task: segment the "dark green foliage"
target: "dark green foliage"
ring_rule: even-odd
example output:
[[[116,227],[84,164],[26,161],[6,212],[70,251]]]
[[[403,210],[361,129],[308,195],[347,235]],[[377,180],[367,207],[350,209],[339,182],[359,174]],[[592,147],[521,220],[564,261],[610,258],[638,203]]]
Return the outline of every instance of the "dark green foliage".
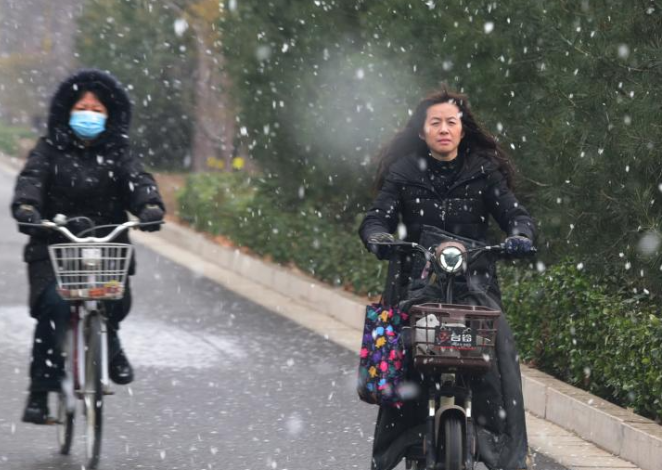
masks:
[[[531,2],[470,0],[414,2],[325,0],[307,2],[242,0],[222,23],[229,71],[233,78],[245,141],[254,157],[274,175],[285,194],[296,204],[297,187],[304,186],[308,197],[324,202],[326,209],[350,225],[369,201],[374,167],[368,165],[370,157],[407,118],[407,113],[423,95],[443,82],[470,95],[475,113],[511,153],[521,172],[516,192],[540,223],[543,256],[550,263],[572,254],[594,272],[610,270],[658,292],[662,255],[659,248],[662,214],[659,185],[662,179],[660,108],[662,101],[662,13],[655,2],[644,0],[625,2],[613,0],[555,1],[536,0]]]
[[[662,175],[660,108],[662,101],[662,19],[659,4],[649,0],[532,0],[524,8],[519,0],[465,0],[449,1],[318,0],[301,2],[287,0],[227,0],[218,26],[225,56],[216,60],[228,73],[237,110],[237,143],[252,156],[278,188],[287,208],[313,204],[328,218],[351,228],[369,203],[375,166],[371,159],[408,117],[407,111],[428,91],[444,82],[469,94],[477,115],[510,152],[521,172],[516,193],[540,223],[544,261],[551,263],[570,255],[582,260],[590,272],[610,271],[659,294],[662,277],[660,186]],[[176,36],[172,25],[179,15],[167,7],[174,2],[111,0],[85,0],[77,43],[82,64],[108,68],[132,88],[136,106],[135,140],[138,150],[158,166],[184,166],[190,151],[192,92],[192,35]]]
[[[662,326],[659,303],[645,296],[627,296],[607,290],[602,279],[597,279],[578,269],[575,264],[565,261],[540,274],[511,268],[501,270],[505,310],[516,337],[521,357],[542,370],[550,373],[567,382],[658,421],[662,420]]]
[[[173,25],[178,16],[163,3],[145,0],[134,1],[120,0],[85,0],[76,44],[81,66],[99,68],[110,71],[127,87],[134,104],[134,112],[131,137],[135,151],[146,159],[149,165],[164,169],[185,169],[189,164],[192,133],[191,119],[193,96],[192,74],[194,58],[190,35],[176,36]]]
[[[325,215],[337,218],[348,226],[354,224],[356,213],[363,209],[372,180],[371,170],[366,169],[371,156],[390,131],[394,122],[406,113],[407,104],[395,90],[406,88],[405,82],[395,86],[387,62],[374,58],[368,60],[365,54],[363,24],[364,7],[358,2],[297,2],[277,0],[268,2],[248,1],[237,2],[237,11],[229,11],[221,26],[226,35],[225,50],[228,67],[235,86],[234,95],[240,108],[239,119],[244,131],[241,138],[251,154],[265,170],[276,178],[285,198],[296,204],[304,204],[297,196],[301,187],[307,198],[323,202]]]
[[[242,173],[191,174],[178,199],[181,217],[196,228],[215,234],[222,234],[239,246],[246,246],[259,255],[267,257],[280,264],[293,265],[323,281],[337,286],[341,285],[356,292],[378,294],[384,283],[385,264],[379,262],[365,250],[355,231],[349,233],[312,206],[304,204],[292,211],[283,206],[282,191],[266,179],[250,180]]]

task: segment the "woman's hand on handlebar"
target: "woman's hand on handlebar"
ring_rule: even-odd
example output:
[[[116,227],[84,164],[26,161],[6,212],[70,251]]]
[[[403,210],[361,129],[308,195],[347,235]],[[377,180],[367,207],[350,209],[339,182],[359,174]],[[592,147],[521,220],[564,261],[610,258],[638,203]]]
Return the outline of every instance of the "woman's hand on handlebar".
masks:
[[[507,238],[506,239],[504,245],[504,251],[507,255],[515,257],[525,257],[534,254],[537,250],[533,245],[533,241],[526,237],[522,236],[512,236]]]
[[[143,231],[151,232],[160,230],[165,213],[162,208],[157,205],[151,204],[147,204],[140,212],[138,216],[140,222],[139,229]]]
[[[19,224],[19,231],[27,235],[34,235],[38,232],[38,228],[22,224],[34,224],[36,225],[41,224],[42,220],[41,214],[39,212],[33,205],[21,204],[14,212],[14,216]]]
[[[389,244],[395,241],[393,235],[385,232],[378,232],[370,235],[367,240],[367,247],[378,259],[382,260],[389,259],[393,252],[393,248]]]

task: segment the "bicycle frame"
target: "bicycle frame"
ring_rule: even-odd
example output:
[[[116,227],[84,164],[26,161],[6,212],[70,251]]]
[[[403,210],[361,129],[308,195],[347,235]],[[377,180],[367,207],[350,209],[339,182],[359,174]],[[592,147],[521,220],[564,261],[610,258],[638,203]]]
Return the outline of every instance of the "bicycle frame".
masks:
[[[64,378],[72,385],[71,391],[62,389],[67,394],[71,393],[72,397],[82,398],[82,394],[85,388],[86,367],[85,354],[87,348],[85,330],[87,318],[91,315],[99,315],[102,320],[103,330],[102,328],[101,356],[100,360],[102,365],[102,383],[104,387],[104,391],[108,393],[110,389],[110,381],[108,371],[108,363],[109,361],[107,339],[107,330],[106,321],[103,310],[103,304],[98,301],[76,301],[72,303],[72,316],[68,327],[72,333],[72,344],[68,345],[68,348],[71,353],[67,358],[72,376]]]

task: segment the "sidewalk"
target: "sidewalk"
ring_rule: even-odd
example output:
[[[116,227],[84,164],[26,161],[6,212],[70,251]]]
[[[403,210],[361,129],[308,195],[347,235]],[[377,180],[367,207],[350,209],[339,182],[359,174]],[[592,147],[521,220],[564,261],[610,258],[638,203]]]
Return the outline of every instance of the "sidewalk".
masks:
[[[313,279],[242,253],[237,250],[220,246],[199,233],[174,223],[167,223],[161,231],[153,234],[133,232],[131,237],[163,256],[244,296],[283,316],[288,318],[355,352],[359,351],[365,306],[364,299],[327,286]],[[537,370],[522,365],[524,395],[530,444],[533,449],[547,455],[573,470],[624,469],[662,470],[662,426],[553,378]],[[0,168],[14,174],[20,161],[3,156],[0,160]],[[258,290],[256,284],[263,288]]]

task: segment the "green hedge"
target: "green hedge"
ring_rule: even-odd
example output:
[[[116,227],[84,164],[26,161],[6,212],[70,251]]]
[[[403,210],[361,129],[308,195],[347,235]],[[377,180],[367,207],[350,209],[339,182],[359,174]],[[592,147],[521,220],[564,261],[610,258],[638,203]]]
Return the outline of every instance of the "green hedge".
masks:
[[[564,262],[540,272],[521,266],[499,266],[505,309],[516,337],[523,360],[567,382],[653,419],[662,420],[662,354],[662,329],[659,308],[646,294],[629,294],[624,290],[611,293],[607,285],[618,285],[618,279],[595,279],[571,262]],[[278,188],[263,179],[252,180],[241,173],[193,174],[179,195],[180,211],[183,218],[200,230],[223,235],[237,244],[284,265],[292,264],[326,282],[349,287],[355,292],[377,294],[383,286],[386,264],[379,262],[366,252],[354,230],[348,231],[335,221],[327,219],[311,205],[295,214],[282,205]]]
[[[516,337],[521,357],[526,361],[566,382],[584,389],[619,405],[631,408],[636,412],[658,421],[662,419],[662,327],[659,304],[644,294],[628,295],[624,292],[613,292],[610,287],[618,283],[590,278],[575,262],[566,261],[540,273],[509,268],[501,270],[504,306]]]
[[[198,229],[215,234],[221,234],[240,246],[249,247],[251,251],[285,265],[292,264],[321,280],[337,286],[341,285],[355,292],[373,294],[378,294],[383,286],[385,265],[376,261],[365,249],[360,241],[356,231],[348,232],[338,224],[324,216],[323,212],[312,205],[301,204],[294,213],[283,207],[278,188],[273,188],[266,180],[252,180],[241,173],[192,174],[179,195],[180,217]]]

